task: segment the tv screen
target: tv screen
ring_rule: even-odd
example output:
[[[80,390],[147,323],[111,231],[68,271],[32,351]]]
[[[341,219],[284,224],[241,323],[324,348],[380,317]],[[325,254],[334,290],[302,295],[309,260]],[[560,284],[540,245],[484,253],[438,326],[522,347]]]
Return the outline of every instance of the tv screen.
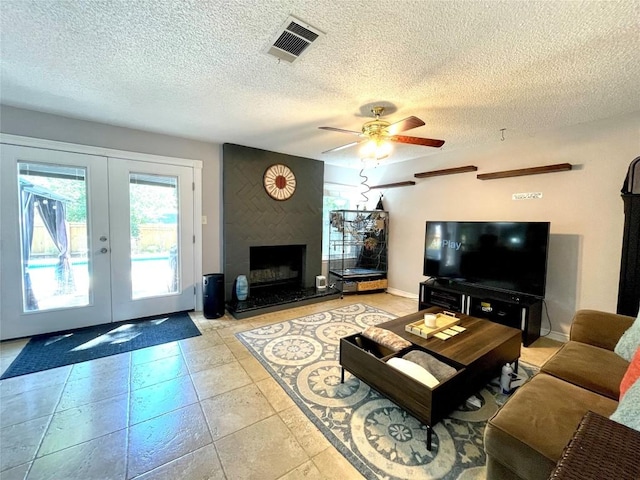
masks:
[[[545,293],[547,258],[550,222],[478,222],[426,221],[424,275],[438,279],[446,279],[456,282],[472,284],[478,286],[530,295],[543,298]]]

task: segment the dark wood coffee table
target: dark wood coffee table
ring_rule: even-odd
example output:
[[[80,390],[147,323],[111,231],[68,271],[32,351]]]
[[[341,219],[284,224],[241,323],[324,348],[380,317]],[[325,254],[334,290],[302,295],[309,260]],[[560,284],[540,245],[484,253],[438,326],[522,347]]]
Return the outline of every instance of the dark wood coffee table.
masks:
[[[445,341],[435,338],[426,339],[405,331],[405,325],[423,318],[424,313],[441,313],[443,308],[433,307],[376,326],[392,331],[412,343],[412,347],[395,353],[358,334],[343,337],[340,342],[340,366],[345,369],[412,414],[428,428],[427,446],[430,451],[432,427],[448,414],[499,374],[502,366],[507,363],[518,362],[522,338],[521,330],[462,314],[456,314],[465,331]],[[412,349],[423,350],[455,368],[457,373],[432,389],[386,364],[386,360],[394,356],[402,356]]]

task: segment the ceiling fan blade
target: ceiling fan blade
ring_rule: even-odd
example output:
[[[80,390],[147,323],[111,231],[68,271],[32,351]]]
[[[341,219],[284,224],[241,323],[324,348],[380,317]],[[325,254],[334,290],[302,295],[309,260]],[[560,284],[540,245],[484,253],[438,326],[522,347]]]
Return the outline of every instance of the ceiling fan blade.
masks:
[[[425,125],[424,121],[414,116],[411,116],[404,119],[389,125],[386,129],[389,135],[394,135],[400,132],[404,131]]]
[[[389,137],[390,140],[402,143],[419,145],[433,147],[440,147],[446,142],[443,140],[432,139],[409,136],[394,135],[396,136]]]
[[[337,151],[356,145],[363,142],[364,140],[362,141],[357,141],[337,147],[333,148],[329,150],[321,152],[323,153],[323,154]]]
[[[320,129],[344,133],[361,136],[363,135],[362,132],[348,130],[336,128],[334,127],[317,127]]]

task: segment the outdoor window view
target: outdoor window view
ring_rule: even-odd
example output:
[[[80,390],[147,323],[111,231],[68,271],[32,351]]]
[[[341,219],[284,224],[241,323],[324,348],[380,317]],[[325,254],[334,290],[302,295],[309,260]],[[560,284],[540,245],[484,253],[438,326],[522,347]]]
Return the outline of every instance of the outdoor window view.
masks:
[[[20,162],[18,173],[20,204],[20,227],[22,251],[23,295],[23,308],[25,312],[90,305],[91,301],[91,257],[88,251],[92,243],[88,233],[87,171],[83,168]],[[161,295],[179,291],[178,246],[178,214],[177,179],[173,177],[134,174],[130,176],[131,299]],[[97,238],[92,244],[98,245]]]
[[[89,279],[87,257],[86,171],[82,168],[20,163],[18,171],[19,182],[23,283],[23,311],[34,311],[74,306],[84,306],[89,304]]]
[[[352,187],[337,185],[325,184],[323,199],[323,259],[327,261],[330,256],[329,250],[330,248],[329,236],[331,221],[330,212],[336,210],[348,210],[357,208],[357,201],[361,198],[358,190]],[[347,256],[355,255],[355,251],[351,246],[347,245],[343,246],[334,244],[330,247],[334,249],[333,255],[342,255],[343,253]]]
[[[132,173],[130,177],[130,218],[132,297],[135,299],[179,292],[178,222],[178,193],[177,178],[153,175]]]

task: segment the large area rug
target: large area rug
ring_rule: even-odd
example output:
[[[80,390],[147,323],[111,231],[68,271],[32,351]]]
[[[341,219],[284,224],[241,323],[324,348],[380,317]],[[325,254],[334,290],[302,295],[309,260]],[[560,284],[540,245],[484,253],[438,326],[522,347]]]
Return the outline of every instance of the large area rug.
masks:
[[[484,479],[486,475],[483,445],[483,433],[486,422],[506,399],[500,392],[498,379],[492,382],[474,396],[477,406],[463,405],[434,427],[432,451],[426,449],[427,428],[405,411],[347,372],[344,383],[340,384],[339,339],[344,336],[361,331],[366,327],[393,319],[394,315],[364,304],[356,304],[236,334],[333,445],[368,479],[446,479],[469,480]],[[526,378],[533,373],[533,368],[522,365],[518,373]]]
[[[105,324],[49,334],[33,336],[0,378],[4,379],[95,359],[201,335],[200,331],[186,312],[162,316]]]

